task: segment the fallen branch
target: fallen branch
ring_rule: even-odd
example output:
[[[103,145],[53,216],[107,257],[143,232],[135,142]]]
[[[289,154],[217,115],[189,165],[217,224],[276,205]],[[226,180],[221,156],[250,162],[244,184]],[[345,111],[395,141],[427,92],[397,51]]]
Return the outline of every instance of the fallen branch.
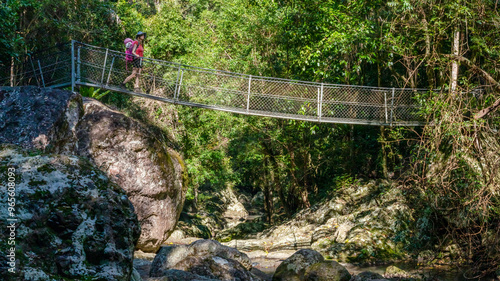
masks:
[[[498,99],[490,106],[481,110],[474,115],[474,119],[477,119],[475,120],[482,118],[492,112],[496,110],[500,107],[500,99]]]

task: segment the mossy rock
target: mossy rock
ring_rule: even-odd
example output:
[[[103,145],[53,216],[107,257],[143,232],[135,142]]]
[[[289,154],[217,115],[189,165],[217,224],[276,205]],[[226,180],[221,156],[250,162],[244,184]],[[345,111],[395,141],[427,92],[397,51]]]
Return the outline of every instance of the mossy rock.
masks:
[[[323,261],[312,265],[306,268],[304,275],[304,280],[327,281],[349,281],[351,278],[351,274],[341,265],[335,261]]]
[[[18,262],[16,274],[4,275],[2,280],[129,280],[131,272],[134,247],[140,232],[139,223],[133,207],[122,189],[112,182],[100,171],[86,160],[74,156],[44,155],[31,156],[22,150],[4,147],[0,152],[0,169],[15,168],[15,210],[13,214],[17,220],[16,229],[16,258]],[[7,177],[0,177],[0,208],[7,210]],[[0,264],[7,264],[6,256],[8,252],[7,243],[0,243]],[[10,233],[4,228],[0,233],[0,241],[7,241]],[[0,215],[1,221],[7,221],[9,214],[3,211]]]
[[[385,271],[385,275],[387,276],[394,277],[406,277],[408,276],[408,272],[397,267],[397,266],[392,265],[388,267],[387,267]]]

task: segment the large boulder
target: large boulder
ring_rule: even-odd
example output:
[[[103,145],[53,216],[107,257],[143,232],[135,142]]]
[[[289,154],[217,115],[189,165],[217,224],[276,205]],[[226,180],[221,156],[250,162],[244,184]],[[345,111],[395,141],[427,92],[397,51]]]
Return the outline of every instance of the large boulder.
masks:
[[[279,265],[272,279],[274,281],[301,281],[305,280],[326,281],[350,281],[351,276],[347,269],[335,261],[330,261],[324,260],[323,256],[318,252],[310,249],[302,249],[295,253]]]
[[[72,156],[48,155],[37,155],[29,154],[11,146],[2,146],[0,150],[0,221],[9,223],[9,228],[3,226],[0,232],[0,269],[2,273],[2,280],[130,280],[134,250],[140,231],[136,214],[124,191],[108,179],[104,173],[97,169],[87,160]]]
[[[55,89],[43,89],[35,87],[0,87],[0,143],[15,144],[24,148],[41,150],[47,152],[54,152],[59,153],[73,150],[76,143],[75,129],[83,112],[82,105],[82,99],[80,95],[66,91]]]
[[[2,87],[0,91],[0,143],[16,144],[28,149],[82,156],[89,159],[125,190],[135,208],[143,231],[136,247],[145,252],[156,252],[174,229],[183,206],[186,189],[184,167],[182,159],[178,153],[165,147],[159,139],[161,134],[154,132],[152,128],[109,108],[96,100],[85,98],[84,104],[80,95],[66,91],[54,89],[42,89],[35,87]]]
[[[184,168],[182,158],[174,151],[166,148],[149,128],[135,120],[109,108],[98,101],[84,98],[84,115],[80,122],[77,132],[78,140],[77,154],[90,158],[102,170],[125,190],[134,206],[140,222],[142,231],[136,248],[146,252],[156,252],[162,244],[174,230],[184,203],[186,189]]]
[[[387,267],[385,271],[384,276],[388,278],[407,278],[411,277],[411,274],[404,270],[394,265],[391,265]]]
[[[322,255],[316,251],[308,249],[303,249],[298,251],[291,256],[280,264],[277,268],[272,280],[275,281],[298,281],[303,280],[304,273],[308,267],[314,264],[319,263],[325,261]]]
[[[346,268],[345,268],[336,261],[324,261],[317,263],[313,264],[306,268],[304,274],[304,280],[325,281],[348,281],[351,279],[351,275]]]
[[[151,266],[150,276],[153,277],[178,276],[185,273],[181,273],[171,270],[178,270],[188,272],[195,275],[189,278],[196,278],[199,276],[210,279],[225,280],[239,280],[243,281],[248,280],[261,280],[250,271],[252,267],[251,262],[247,255],[236,250],[236,249],[225,246],[214,240],[198,240],[189,245],[185,245],[163,246],[157,254]]]
[[[227,188],[221,191],[223,195],[221,198],[223,202],[224,202],[226,206],[225,210],[222,215],[227,223],[227,228],[233,227],[237,225],[243,221],[248,217],[249,213],[241,202],[237,199],[236,195],[232,189],[233,188]]]

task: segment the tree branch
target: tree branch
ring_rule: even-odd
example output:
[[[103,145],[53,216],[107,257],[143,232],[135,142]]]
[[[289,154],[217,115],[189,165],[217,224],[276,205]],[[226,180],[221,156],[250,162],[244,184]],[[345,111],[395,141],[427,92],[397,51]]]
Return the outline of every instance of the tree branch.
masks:
[[[492,76],[482,69],[474,64],[468,59],[462,56],[451,56],[456,59],[457,59],[461,62],[465,63],[468,67],[477,72],[487,80],[492,86],[496,91],[500,92],[500,82],[496,81]],[[481,110],[474,115],[474,119],[478,119],[482,118],[498,109],[500,106],[500,99],[497,99],[492,105]]]

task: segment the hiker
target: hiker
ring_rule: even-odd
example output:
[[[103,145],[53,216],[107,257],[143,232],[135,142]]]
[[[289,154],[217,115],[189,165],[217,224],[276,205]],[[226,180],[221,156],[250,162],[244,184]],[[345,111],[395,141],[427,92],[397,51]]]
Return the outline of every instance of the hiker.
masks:
[[[125,88],[126,83],[130,81],[131,79],[135,78],[134,91],[140,92],[139,81],[139,77],[141,73],[142,67],[144,47],[143,46],[146,35],[146,33],[139,31],[136,36],[136,41],[133,42],[132,52],[133,60],[132,62],[133,68],[132,74],[126,78],[120,86],[123,88]]]

